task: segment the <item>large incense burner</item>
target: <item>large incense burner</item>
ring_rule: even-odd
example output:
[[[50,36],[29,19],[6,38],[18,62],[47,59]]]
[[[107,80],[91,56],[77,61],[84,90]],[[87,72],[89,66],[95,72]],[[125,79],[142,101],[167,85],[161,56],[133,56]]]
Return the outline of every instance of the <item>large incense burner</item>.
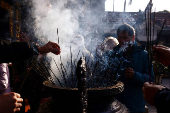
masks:
[[[88,88],[86,86],[86,74],[85,61],[84,59],[80,59],[77,65],[76,75],[78,80],[77,88],[64,87],[56,86],[52,84],[47,81],[44,82],[44,87],[45,85],[46,90],[52,94],[52,98],[50,99],[41,106],[38,112],[39,113],[69,113],[67,112],[74,113],[121,113],[128,113],[128,111],[126,107],[114,98],[114,95],[122,92],[124,87],[123,83],[118,81],[113,85],[108,87],[104,87]]]

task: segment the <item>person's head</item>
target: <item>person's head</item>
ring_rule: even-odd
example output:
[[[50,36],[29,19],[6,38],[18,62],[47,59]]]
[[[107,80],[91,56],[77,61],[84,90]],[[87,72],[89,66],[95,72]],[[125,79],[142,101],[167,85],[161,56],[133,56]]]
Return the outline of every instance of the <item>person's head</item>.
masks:
[[[107,37],[104,41],[105,49],[107,50],[111,50],[120,43],[118,41],[116,38],[112,37]]]
[[[73,37],[70,42],[71,43],[71,47],[74,49],[76,49],[80,50],[81,48],[81,50],[85,48],[84,41],[84,37],[80,35],[75,35],[71,36]]]
[[[131,26],[128,24],[124,24],[122,25],[117,29],[117,33],[118,37],[119,45],[122,45],[126,42],[134,41],[135,39],[135,29]]]

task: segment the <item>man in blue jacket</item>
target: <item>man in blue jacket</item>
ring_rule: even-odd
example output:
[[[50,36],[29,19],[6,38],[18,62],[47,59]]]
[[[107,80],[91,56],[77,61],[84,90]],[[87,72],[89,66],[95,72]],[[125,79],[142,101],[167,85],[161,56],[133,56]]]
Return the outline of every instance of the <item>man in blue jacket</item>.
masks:
[[[144,47],[138,45],[135,41],[135,31],[133,27],[127,24],[123,24],[118,28],[117,33],[118,37],[119,45],[114,48],[113,51],[117,54],[112,54],[112,57],[121,56],[124,58],[121,62],[122,62],[120,68],[118,72],[119,75],[121,75],[119,79],[124,83],[124,91],[121,93],[114,96],[122,103],[125,104],[128,109],[129,109],[131,113],[141,113],[145,111],[145,101],[143,97],[142,89],[144,82],[152,82],[154,81],[154,77],[153,68],[151,63],[148,59],[148,54],[144,49]]]

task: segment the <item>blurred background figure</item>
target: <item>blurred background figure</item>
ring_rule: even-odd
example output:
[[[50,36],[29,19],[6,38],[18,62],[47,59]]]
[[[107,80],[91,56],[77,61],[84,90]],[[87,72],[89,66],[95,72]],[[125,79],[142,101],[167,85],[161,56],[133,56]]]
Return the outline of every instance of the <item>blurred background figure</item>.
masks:
[[[72,55],[74,64],[77,64],[78,60],[82,57],[84,57],[86,61],[86,66],[87,72],[86,70],[87,75],[91,75],[88,73],[90,73],[90,69],[88,68],[91,68],[91,64],[92,64],[94,59],[93,54],[86,49],[84,42],[84,37],[80,35],[75,35],[73,39],[74,40],[70,42],[72,43],[71,49],[72,47],[72,52],[73,54]],[[73,66],[74,65],[70,66],[73,67]],[[76,69],[75,67],[74,69]]]
[[[78,59],[83,56],[84,57],[86,58],[86,62],[88,60],[92,61],[93,60],[93,56],[92,53],[89,52],[86,48],[84,42],[84,37],[80,35],[75,35],[73,41],[71,42],[72,44],[71,48],[72,46],[73,50],[72,48],[73,52],[74,54],[75,52],[73,59],[75,59],[76,60],[78,56]],[[79,56],[78,54],[79,51]]]
[[[99,56],[103,56],[101,55],[107,51],[113,50],[113,48],[117,46],[119,44],[118,40],[114,37],[107,37],[106,39],[105,37],[104,43],[100,45],[98,45],[97,49],[97,53]]]
[[[112,37],[109,37],[105,39],[104,42],[105,50],[107,51],[111,50],[119,44],[118,40],[116,38]]]

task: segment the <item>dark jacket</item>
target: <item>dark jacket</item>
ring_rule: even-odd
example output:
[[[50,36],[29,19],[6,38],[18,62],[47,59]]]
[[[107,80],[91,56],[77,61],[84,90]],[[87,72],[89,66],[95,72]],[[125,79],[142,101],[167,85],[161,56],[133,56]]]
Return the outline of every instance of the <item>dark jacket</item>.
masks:
[[[143,97],[142,89],[144,82],[149,82],[149,81],[153,82],[154,80],[154,76],[152,64],[149,66],[151,67],[149,70],[148,59],[148,54],[144,49],[141,45],[140,47],[136,42],[134,42],[132,50],[128,58],[129,59],[131,59],[131,61],[129,64],[125,62],[125,63],[122,64],[122,67],[124,67],[124,70],[119,70],[119,75],[121,75],[120,80],[121,81],[124,83],[124,91],[121,93],[115,96],[119,101],[126,105],[126,106],[130,111],[131,112],[144,112],[145,110],[145,101]],[[128,66],[134,70],[134,74],[132,78],[130,79],[125,76],[125,70]],[[119,51],[120,46],[118,46],[114,48],[115,51]]]
[[[1,54],[0,59],[0,63],[4,63],[16,61],[20,61],[25,60],[33,56],[35,53],[33,49],[28,43],[24,42],[12,42],[8,41],[0,40],[0,50]]]
[[[170,89],[164,88],[166,89],[163,89],[157,92],[154,99],[154,103],[156,108],[157,108],[157,112],[160,113],[170,113],[170,107],[169,109],[170,105]]]

